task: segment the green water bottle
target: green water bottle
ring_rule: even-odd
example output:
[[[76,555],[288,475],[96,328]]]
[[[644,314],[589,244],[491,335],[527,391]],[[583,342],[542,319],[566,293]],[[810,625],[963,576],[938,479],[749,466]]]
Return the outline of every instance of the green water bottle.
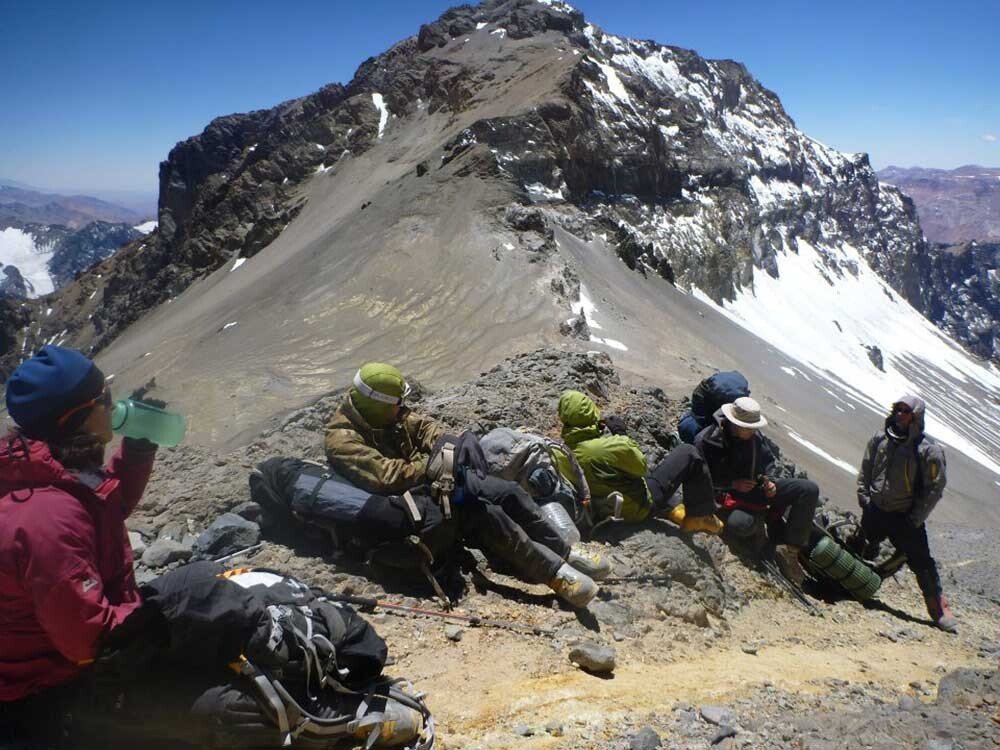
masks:
[[[128,399],[115,402],[112,414],[112,430],[125,437],[148,440],[158,445],[167,447],[179,444],[184,437],[186,426],[184,417],[138,401]]]

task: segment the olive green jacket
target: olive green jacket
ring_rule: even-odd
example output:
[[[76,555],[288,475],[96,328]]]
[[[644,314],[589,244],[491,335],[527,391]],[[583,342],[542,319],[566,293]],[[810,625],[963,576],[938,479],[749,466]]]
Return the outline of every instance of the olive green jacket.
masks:
[[[374,428],[367,423],[348,396],[328,422],[324,443],[326,455],[333,469],[351,483],[369,492],[384,495],[398,495],[426,481],[425,475],[427,463],[432,447],[446,429],[441,423],[403,408],[397,422],[383,429]]]

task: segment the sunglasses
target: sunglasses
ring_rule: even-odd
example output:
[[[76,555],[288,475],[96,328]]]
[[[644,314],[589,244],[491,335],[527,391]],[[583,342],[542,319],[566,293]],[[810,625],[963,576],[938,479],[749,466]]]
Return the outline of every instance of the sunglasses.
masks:
[[[112,397],[110,387],[106,385],[101,395],[94,399],[92,399],[74,407],[58,418],[57,423],[58,427],[63,427],[69,420],[74,415],[86,409],[89,409],[99,404],[107,408],[111,407]]]

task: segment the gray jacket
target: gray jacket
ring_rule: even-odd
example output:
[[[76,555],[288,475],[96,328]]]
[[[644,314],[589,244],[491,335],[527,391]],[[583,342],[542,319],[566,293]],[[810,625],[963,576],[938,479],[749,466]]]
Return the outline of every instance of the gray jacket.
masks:
[[[924,402],[915,398],[914,416],[906,436],[896,434],[892,413],[886,420],[883,430],[873,436],[868,443],[857,480],[857,495],[859,504],[862,508],[870,502],[885,512],[907,513],[912,524],[917,527],[924,523],[942,496],[946,483],[946,459],[944,449],[924,434]]]

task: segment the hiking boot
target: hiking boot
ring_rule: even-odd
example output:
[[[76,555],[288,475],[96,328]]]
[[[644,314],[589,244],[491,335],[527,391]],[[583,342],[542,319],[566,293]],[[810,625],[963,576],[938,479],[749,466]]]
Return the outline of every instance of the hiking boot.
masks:
[[[374,732],[378,738],[365,747],[382,748],[392,748],[406,745],[420,736],[424,728],[424,720],[420,712],[392,698],[386,698],[384,707],[372,706],[370,713],[358,720],[353,736],[358,740],[369,740]]]
[[[686,512],[684,504],[682,503],[672,507],[666,515],[666,519],[680,526],[685,519]]]
[[[801,586],[805,579],[806,574],[799,560],[799,548],[789,545],[779,545],[774,552],[774,558],[777,565],[783,575],[790,581],[797,585]]]
[[[957,620],[950,609],[947,599],[943,595],[935,597],[930,597],[924,598],[928,613],[938,628],[949,633],[957,633]]]
[[[565,562],[558,570],[555,576],[548,584],[553,591],[562,599],[575,608],[584,608],[595,597],[599,589],[592,579]]]
[[[688,533],[703,532],[712,535],[716,535],[720,533],[724,527],[723,523],[715,514],[710,515],[685,517],[680,525],[681,531]]]
[[[579,545],[573,545],[566,559],[567,563],[578,571],[588,576],[595,581],[601,581],[611,573],[611,563],[605,556],[599,553],[590,551]]]

